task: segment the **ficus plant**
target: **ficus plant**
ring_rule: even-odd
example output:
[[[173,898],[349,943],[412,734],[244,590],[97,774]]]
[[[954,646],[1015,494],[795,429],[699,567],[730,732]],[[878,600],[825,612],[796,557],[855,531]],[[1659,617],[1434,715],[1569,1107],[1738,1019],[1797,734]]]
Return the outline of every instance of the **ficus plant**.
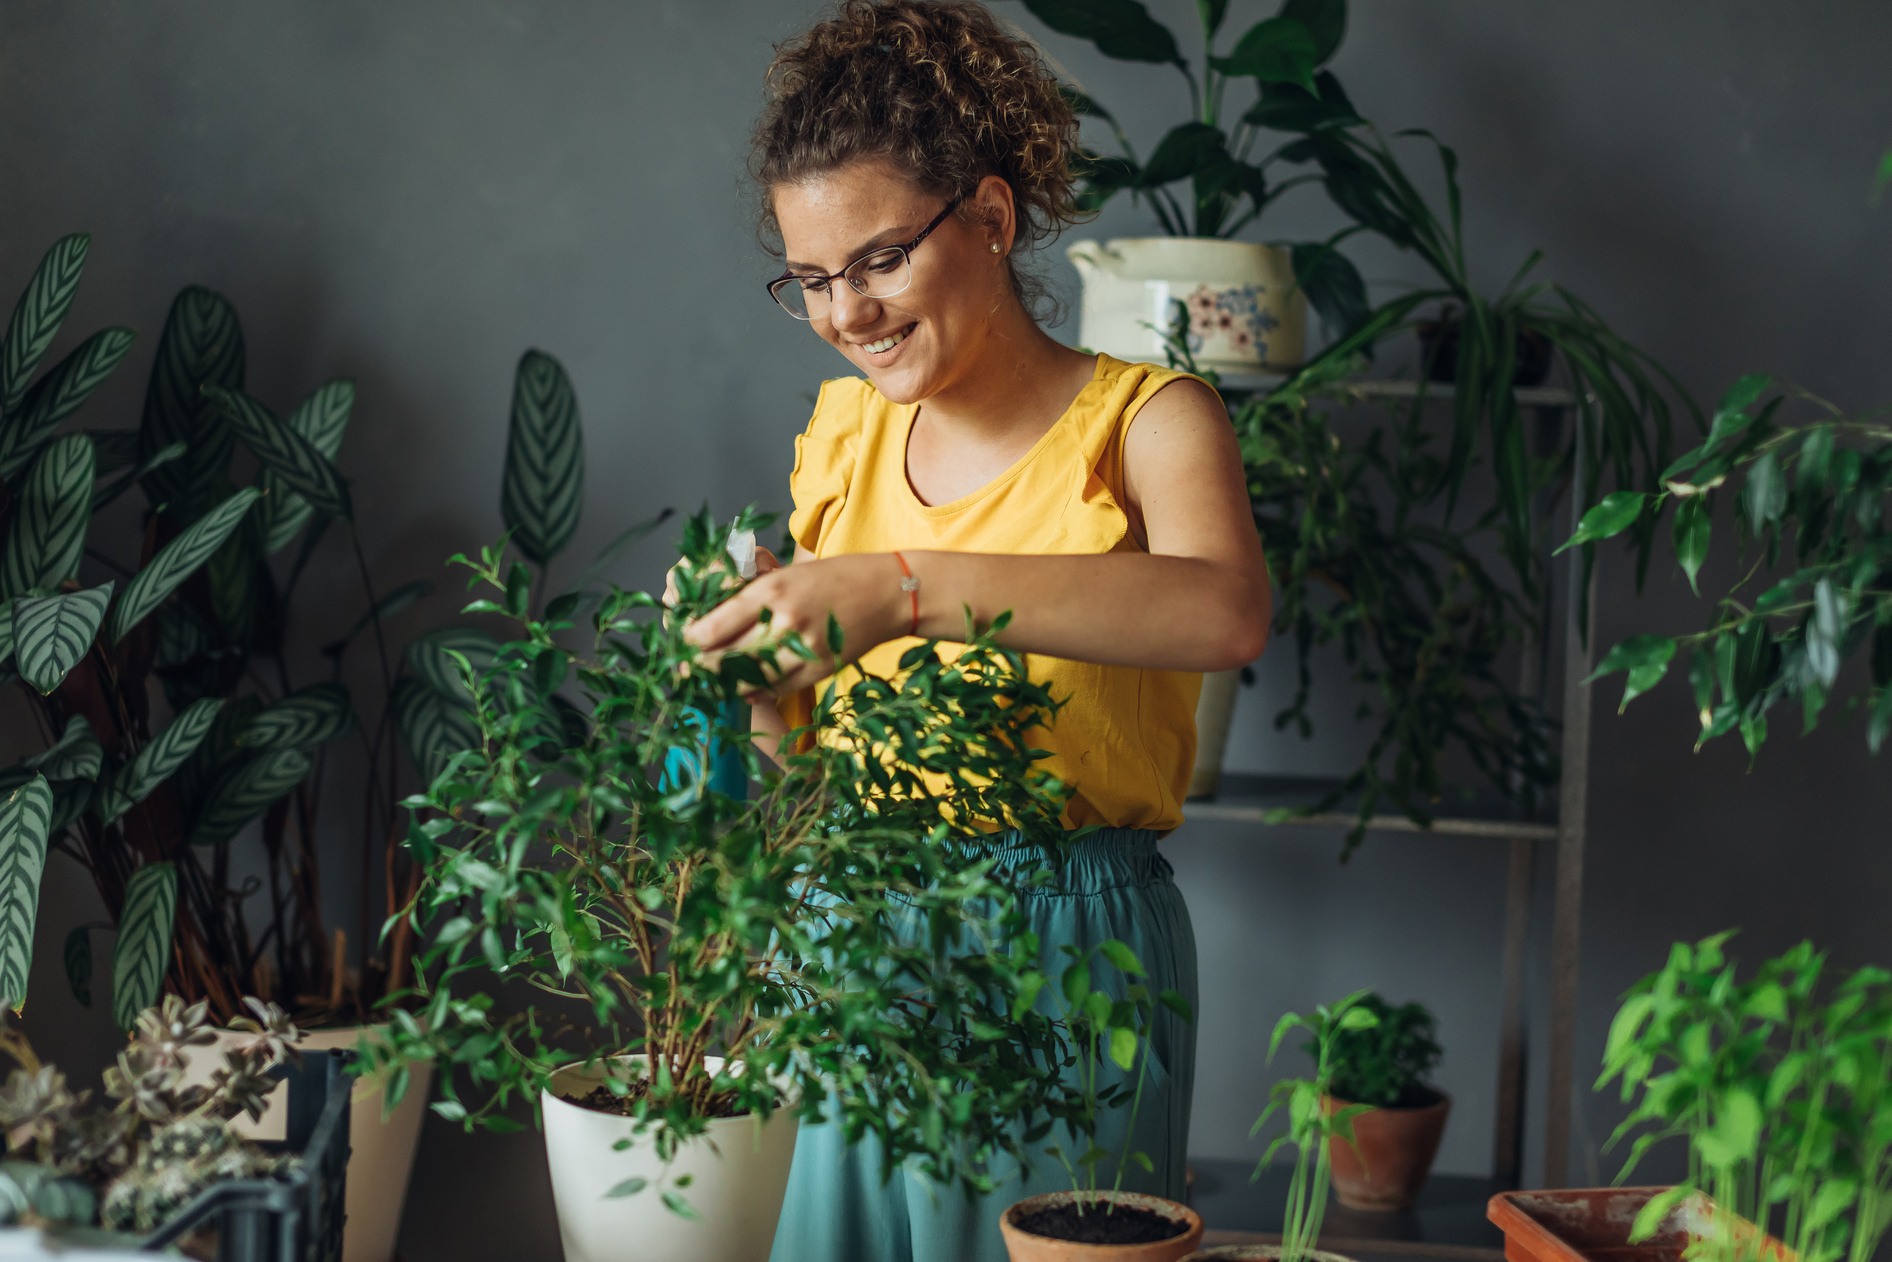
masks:
[[[782,767],[771,766],[725,712],[780,654],[813,654],[796,635],[708,667],[682,628],[726,597],[725,531],[701,513],[685,525],[673,616],[650,594],[612,589],[579,630],[580,594],[567,592],[533,613],[531,571],[496,547],[465,563],[486,596],[468,608],[518,626],[486,665],[459,661],[478,737],[415,799],[407,843],[423,875],[416,897],[391,926],[411,924],[421,939],[411,1009],[395,1011],[388,1041],[367,1054],[397,1099],[413,1060],[439,1064],[438,1113],[470,1127],[517,1128],[508,1106],[536,1101],[557,1068],[594,1065],[627,1114],[625,1146],[651,1143],[666,1161],[716,1117],[786,1109],[879,1139],[889,1170],[910,1157],[933,1179],[989,1191],[996,1157],[1027,1158],[1019,1137],[1060,1090],[1060,1038],[1029,1001],[1042,984],[1014,890],[1048,875],[1067,789],[1039,768],[1031,735],[1058,707],[989,629],[971,628],[956,654],[929,642],[905,653],[895,679],[849,671],[819,693],[810,725],[787,741]],[[1003,873],[986,843],[995,830],[1013,830],[1045,849],[1045,873]],[[732,750],[753,793],[712,774],[718,750]],[[690,1212],[680,1188],[658,1186],[672,1210]],[[500,992],[515,988],[533,1002],[501,1005]],[[746,512],[729,529],[750,531],[762,523]],[[646,1191],[643,1180],[625,1179],[615,1195]]]
[[[1357,1009],[1371,1013],[1378,1019],[1374,1025],[1360,1028],[1343,1028],[1335,1037],[1331,1052],[1333,1071],[1330,1092],[1337,1099],[1378,1108],[1410,1108],[1435,1104],[1440,1094],[1426,1082],[1443,1053],[1436,1040],[1436,1023],[1433,1014],[1418,1001],[1394,1006],[1374,991],[1359,999]],[[1311,1040],[1302,1049],[1318,1059],[1319,1047]]]
[[[1675,943],[1663,968],[1632,987],[1611,1024],[1598,1089],[1618,1081],[1623,1101],[1635,1104],[1610,1141],[1636,1136],[1618,1182],[1628,1179],[1650,1148],[1675,1138],[1687,1144],[1686,1176],[1645,1204],[1632,1226],[1631,1241],[1647,1239],[1680,1210],[1701,1240],[1690,1254],[1714,1262],[1752,1262],[1774,1255],[1764,1237],[1771,1230],[1801,1262],[1869,1262],[1892,1223],[1892,973],[1869,966],[1830,986],[1825,982],[1825,956],[1805,942],[1762,964],[1744,981],[1725,949],[1729,932],[1693,944]]]

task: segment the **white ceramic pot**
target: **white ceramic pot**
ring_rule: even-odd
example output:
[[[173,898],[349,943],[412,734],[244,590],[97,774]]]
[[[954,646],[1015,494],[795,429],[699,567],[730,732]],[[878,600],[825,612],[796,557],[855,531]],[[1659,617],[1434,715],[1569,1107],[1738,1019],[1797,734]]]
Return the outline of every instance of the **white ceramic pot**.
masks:
[[[1174,322],[1174,302],[1183,301],[1190,315],[1189,344],[1199,366],[1221,372],[1258,372],[1298,367],[1305,353],[1306,297],[1295,283],[1289,250],[1264,244],[1204,238],[1150,237],[1076,241],[1066,249],[1083,282],[1080,340],[1084,347],[1133,362],[1167,363],[1164,335]]]
[[[383,1120],[384,1095],[378,1084],[368,1079],[356,1079],[351,1094],[350,1127],[351,1152],[346,1183],[346,1219],[342,1262],[393,1262],[406,1193],[431,1086],[432,1065],[418,1065],[410,1068],[410,1086],[392,1115]],[[286,1132],[287,1084],[282,1084],[272,1093],[265,1116],[252,1124],[247,1117],[238,1119],[235,1128],[252,1139],[281,1140]],[[345,1026],[304,1031],[299,1046],[312,1051],[355,1049],[365,1027]],[[195,1051],[185,1074],[185,1082],[205,1082],[221,1063],[224,1042],[248,1037],[239,1033],[219,1031],[217,1043]],[[384,1032],[385,1026],[369,1026],[365,1031],[371,1039]]]
[[[1196,751],[1187,796],[1191,798],[1209,798],[1216,794],[1230,731],[1241,673],[1239,669],[1204,673],[1196,716]]]
[[[754,1115],[711,1121],[706,1135],[685,1144],[667,1170],[658,1159],[648,1133],[623,1152],[613,1151],[613,1145],[630,1136],[630,1119],[584,1108],[563,1097],[582,1097],[603,1079],[602,1068],[577,1066],[558,1072],[542,1096],[545,1140],[565,1262],[766,1262],[772,1247],[795,1145],[797,1122],[785,1107],[761,1124]],[[658,1196],[658,1183],[670,1186],[683,1174],[692,1178],[682,1193],[700,1217],[692,1221],[670,1211]],[[614,1199],[605,1194],[626,1180],[640,1177],[651,1185],[642,1191]],[[713,1073],[721,1069],[722,1058],[708,1057],[705,1062]]]

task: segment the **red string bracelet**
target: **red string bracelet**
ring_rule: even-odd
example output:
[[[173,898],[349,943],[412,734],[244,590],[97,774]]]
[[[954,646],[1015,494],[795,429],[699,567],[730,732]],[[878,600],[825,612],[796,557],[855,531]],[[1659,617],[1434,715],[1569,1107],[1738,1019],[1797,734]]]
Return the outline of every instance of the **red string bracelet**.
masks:
[[[918,591],[920,586],[920,580],[914,576],[907,562],[899,551],[894,551],[893,554],[902,571],[901,590],[909,594],[912,606],[912,622],[908,636],[917,636],[920,620],[920,615]]]

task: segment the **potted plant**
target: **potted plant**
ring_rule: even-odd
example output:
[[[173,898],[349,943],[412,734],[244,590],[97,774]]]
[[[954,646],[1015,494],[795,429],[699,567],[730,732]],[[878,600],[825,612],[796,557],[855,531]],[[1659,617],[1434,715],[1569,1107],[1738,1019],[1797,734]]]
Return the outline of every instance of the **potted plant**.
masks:
[[[1352,1142],[1335,1135],[1329,1141],[1333,1188],[1338,1201],[1352,1209],[1380,1211],[1408,1209],[1425,1183],[1441,1140],[1451,1102],[1449,1096],[1426,1083],[1441,1054],[1432,1014],[1416,1001],[1395,1008],[1374,992],[1361,998],[1357,1010],[1373,1013],[1378,1023],[1360,1029],[1343,1028],[1335,1037],[1332,1055],[1334,1074],[1324,1105],[1331,1113],[1355,1106],[1366,1106],[1352,1117]],[[1310,1041],[1304,1049],[1317,1058],[1319,1049]]]
[[[1724,949],[1728,932],[1692,944],[1677,943],[1663,968],[1630,989],[1609,1030],[1599,1088],[1616,1081],[1635,1107],[1611,1140],[1637,1135],[1617,1183],[1625,1181],[1650,1148],[1672,1138],[1687,1143],[1687,1174],[1673,1186],[1508,1193],[1493,1199],[1490,1216],[1506,1231],[1508,1256],[1568,1262],[1580,1252],[1637,1245],[1717,1262],[1800,1259],[1804,1262],[1868,1262],[1892,1223],[1892,974],[1870,966],[1831,986],[1824,985],[1825,957],[1806,942],[1763,964],[1745,981]]]
[[[1133,980],[1148,975],[1133,951],[1121,941],[1108,940],[1087,951],[1067,944],[1060,949],[1069,959],[1054,988],[1035,978],[1032,989],[1047,997],[1071,1053],[1064,1068],[1074,1088],[1052,1103],[1045,1134],[1063,1133],[1045,1151],[1064,1167],[1073,1190],[1027,1197],[1007,1208],[999,1224],[1012,1262],[1080,1262],[1084,1259],[1126,1259],[1130,1262],[1172,1262],[1192,1252],[1202,1237],[1203,1221],[1192,1209],[1169,1199],[1123,1190],[1124,1177],[1132,1163],[1149,1172],[1154,1168],[1148,1154],[1134,1149],[1136,1121],[1152,1053],[1151,1033],[1158,1003],[1185,1022],[1192,1019],[1187,1001],[1174,990],[1151,995],[1147,986]],[[1122,1140],[1114,1153],[1099,1140],[1106,1111],[1123,1126]],[[1107,970],[1116,974],[1116,985],[1097,985]],[[1099,1186],[1108,1166],[1109,1187]],[[1027,1007],[1032,1001],[1030,990],[1020,1000]]]
[[[965,652],[947,662],[930,644],[906,654],[900,681],[868,677],[824,691],[797,751],[772,771],[724,711],[776,653],[812,653],[798,637],[708,666],[683,637],[683,624],[724,598],[723,532],[703,513],[685,526],[673,618],[652,595],[612,590],[592,616],[584,650],[565,647],[581,597],[570,592],[531,614],[531,571],[489,547],[470,569],[496,595],[468,609],[515,620],[521,629],[483,671],[463,656],[460,678],[473,702],[477,737],[411,805],[410,847],[423,875],[415,901],[398,917],[420,935],[413,1010],[396,1009],[387,1044],[365,1050],[379,1074],[425,1059],[442,1066],[436,1112],[470,1127],[517,1128],[506,1107],[526,1103],[542,1112],[565,1253],[569,1259],[765,1257],[771,1242],[797,1120],[832,1119],[935,1180],[989,1191],[999,1157],[1025,1157],[1019,1134],[1058,1094],[1055,1032],[1017,1004],[1036,968],[1035,944],[1013,937],[1023,915],[979,847],[991,827],[1014,828],[1051,850],[1066,790],[1038,769],[1027,735],[1057,708],[990,631],[968,630]],[[738,797],[715,787],[717,749],[733,751],[757,791]],[[498,1007],[496,988],[513,984],[559,997],[560,1007]]]
[[[1274,179],[1271,169],[1289,157],[1285,146],[1256,159],[1252,150],[1267,130],[1297,133],[1358,120],[1333,74],[1320,71],[1341,45],[1348,16],[1344,0],[1285,0],[1278,13],[1251,26],[1223,56],[1215,44],[1230,7],[1226,0],[1199,4],[1203,52],[1200,78],[1172,33],[1135,0],[1089,5],[1056,0],[1026,0],[1026,7],[1054,31],[1089,40],[1109,58],[1175,66],[1189,85],[1192,117],[1170,130],[1146,159],[1140,159],[1115,117],[1080,90],[1066,90],[1076,111],[1108,125],[1121,152],[1112,156],[1083,153],[1084,205],[1095,210],[1121,191],[1146,200],[1166,236],[1077,242],[1067,251],[1084,284],[1080,341],[1127,360],[1161,360],[1171,300],[1182,300],[1190,314],[1189,343],[1203,364],[1226,372],[1291,367],[1303,361],[1306,305],[1310,299],[1335,334],[1351,328],[1365,309],[1364,284],[1331,242],[1282,246],[1232,240],[1282,194],[1316,176]],[[1238,115],[1225,101],[1230,81],[1253,79],[1257,98]]]

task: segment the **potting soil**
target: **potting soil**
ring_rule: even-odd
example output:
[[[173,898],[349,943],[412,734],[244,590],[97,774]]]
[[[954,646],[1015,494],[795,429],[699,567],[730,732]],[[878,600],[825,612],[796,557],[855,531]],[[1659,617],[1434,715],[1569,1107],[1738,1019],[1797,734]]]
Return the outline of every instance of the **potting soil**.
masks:
[[[637,1102],[647,1093],[647,1085],[641,1081],[630,1082],[627,1094],[617,1095],[601,1084],[582,1096],[565,1098],[571,1103],[593,1111],[622,1116],[633,1116]],[[747,1110],[737,1105],[735,1093],[726,1092],[710,1097],[703,1112],[704,1118],[715,1119],[743,1116]]]
[[[1134,1244],[1151,1243],[1173,1238],[1187,1231],[1187,1224],[1141,1207],[1103,1202],[1093,1202],[1082,1210],[1076,1202],[1065,1202],[1018,1216],[1014,1221],[1017,1227],[1034,1235],[1087,1244]]]

